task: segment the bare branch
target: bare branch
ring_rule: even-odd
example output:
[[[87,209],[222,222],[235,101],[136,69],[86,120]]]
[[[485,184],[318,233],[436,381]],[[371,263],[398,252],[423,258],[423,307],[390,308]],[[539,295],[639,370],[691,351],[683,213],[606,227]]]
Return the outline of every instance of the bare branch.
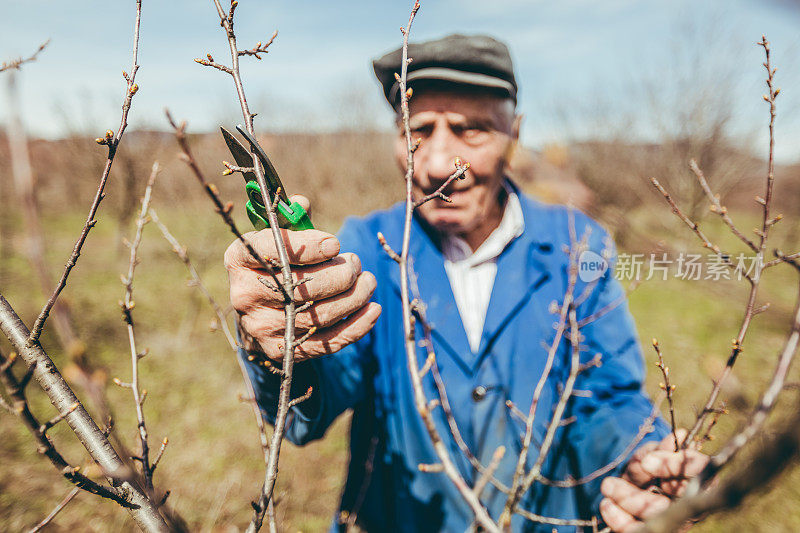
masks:
[[[658,386],[665,392],[669,410],[672,435],[674,440],[674,448],[676,452],[680,450],[680,445],[677,432],[673,399],[673,393],[676,386],[671,384],[669,368],[665,365],[660,345],[657,339],[653,338],[652,344],[657,355],[656,365],[661,371],[665,381]]]
[[[5,62],[0,65],[0,72],[3,72],[7,70],[20,70],[22,65],[26,63],[35,61],[40,53],[45,49],[50,42],[50,38],[48,40],[42,43],[34,53],[30,56],[26,58],[19,57],[19,58]]]
[[[289,406],[290,408],[309,399],[313,392],[313,387],[308,387],[306,393],[301,396],[294,399],[289,402]]]
[[[176,139],[182,151],[182,159],[190,168],[215,206],[217,212],[232,232],[243,245],[248,252],[275,281],[277,287],[281,287],[273,266],[257,253],[250,242],[241,233],[231,215],[233,207],[231,203],[223,204],[216,186],[207,182],[195,159],[189,146],[185,131],[186,127],[186,122],[177,125],[167,109],[165,112],[168,120],[175,133]],[[288,292],[282,295],[288,299]]]
[[[70,466],[46,434],[47,429],[76,412],[81,406],[77,400],[59,412],[59,415],[47,423],[41,424],[30,409],[23,385],[15,376],[8,359],[0,352],[0,363],[2,367],[0,374],[0,379],[13,405],[11,412],[17,416],[35,439],[37,446],[37,451],[48,459],[58,472],[77,487],[86,491],[114,501],[127,508],[131,508],[131,503],[123,498],[112,488],[99,485],[79,472],[79,468]]]
[[[456,158],[454,162],[456,169],[435,191],[425,196],[413,204],[415,209],[428,202],[436,198],[439,198],[448,203],[453,201],[443,192],[455,179],[463,179],[466,171],[470,168],[470,164],[468,162],[462,164],[461,158]]]
[[[401,252],[399,256],[402,313],[407,365],[414,393],[414,402],[429,435],[435,452],[440,461],[436,468],[441,469],[455,486],[475,516],[477,521],[487,532],[498,532],[499,528],[489,515],[486,509],[461,476],[437,430],[426,399],[419,372],[414,333],[414,319],[409,294],[409,248],[412,217],[415,205],[412,194],[412,180],[414,172],[414,154],[415,144],[412,140],[409,121],[409,103],[410,91],[407,86],[408,59],[408,40],[411,27],[420,6],[420,1],[415,1],[406,27],[401,29],[403,36],[401,71],[396,77],[400,88],[402,121],[406,142],[406,171],[405,175],[406,187],[404,228]]]
[[[525,418],[525,432],[522,443],[522,448],[518,457],[517,464],[512,480],[510,492],[500,520],[501,524],[510,523],[511,516],[515,511],[522,496],[530,486],[525,487],[527,480],[525,473],[530,446],[532,441],[534,424],[538,403],[552,369],[556,355],[563,339],[570,311],[574,304],[573,300],[578,277],[578,256],[588,241],[588,235],[583,236],[580,244],[576,240],[574,222],[574,213],[570,210],[568,214],[569,233],[570,237],[568,277],[567,286],[562,304],[558,309],[559,317],[554,337],[549,347],[545,366],[535,388],[528,414]],[[576,324],[576,328],[581,327]]]
[[[64,498],[46,517],[35,526],[28,531],[28,533],[36,533],[50,523],[72,500],[79,492],[79,488],[75,487]]]
[[[775,100],[780,90],[773,87],[775,70],[771,67],[769,43],[764,36],[758,44],[764,48],[766,58],[764,65],[767,71],[766,83],[770,93],[763,96],[769,105],[770,118],[769,123],[769,133],[770,137],[767,173],[766,177],[765,196],[758,201],[763,207],[761,230],[757,231],[760,236],[755,271],[752,276],[746,276],[751,285],[740,328],[736,337],[732,342],[732,348],[724,369],[720,377],[716,380],[708,399],[684,442],[683,447],[694,441],[709,414],[714,413],[717,399],[723,384],[729,375],[740,353],[752,319],[757,313],[756,302],[761,275],[766,266],[762,261],[770,228],[774,223],[770,217],[770,208],[774,178],[774,122],[776,113]]]
[[[211,306],[223,331],[228,342],[233,350],[238,349],[238,344],[229,327],[228,321],[222,308],[211,294],[201,279],[188,254],[188,250],[178,242],[166,226],[159,218],[152,206],[149,210],[149,216],[159,229],[164,237],[170,244],[173,250],[178,257],[185,265],[192,279],[193,285],[199,289]]]
[[[265,43],[259,42],[251,49],[238,51],[238,56],[252,56],[259,60],[263,59],[259,55],[268,53],[268,49],[278,35],[277,29],[272,35],[269,40]]]
[[[484,489],[494,475],[501,461],[505,454],[505,447],[499,446],[495,451],[491,460],[474,485],[473,490],[479,499]]]
[[[122,279],[125,286],[124,297],[120,304],[128,335],[130,351],[132,374],[130,386],[133,396],[137,417],[140,447],[140,453],[139,457],[142,467],[142,472],[146,489],[152,492],[153,488],[152,471],[149,459],[149,451],[148,434],[143,410],[144,396],[139,387],[139,370],[138,363],[141,358],[136,343],[134,323],[132,315],[132,311],[135,305],[133,298],[134,271],[138,263],[137,254],[141,241],[143,229],[148,220],[147,216],[154,183],[159,171],[158,162],[154,162],[146,187],[139,215],[136,222],[136,232],[130,247],[130,255],[127,275]]]
[[[671,207],[673,212],[696,234],[701,241],[704,247],[714,251],[717,255],[722,255],[720,248],[716,245],[712,243],[700,228],[698,224],[690,219],[677,205],[665,188],[660,183],[656,178],[651,178],[650,180],[653,185],[664,197]]]
[[[272,204],[272,196],[267,185],[260,159],[253,153],[253,169],[267,212],[269,223],[277,249],[282,277],[282,283],[275,277],[275,283],[281,286],[284,299],[285,320],[282,369],[276,417],[268,455],[265,480],[259,500],[253,505],[255,512],[247,531],[251,533],[259,530],[271,501],[278,472],[278,461],[289,409],[295,349],[297,345],[295,339],[295,326],[296,306],[293,296],[291,267],[275,209]],[[220,19],[220,23],[227,36],[231,60],[229,73],[233,79],[246,129],[250,134],[254,136],[254,114],[250,111],[240,73],[239,60],[240,55],[252,55],[260,59],[259,53],[266,53],[266,48],[272,43],[276,35],[265,45],[257,45],[254,50],[240,52],[234,30],[234,13],[238,3],[234,0],[227,14],[223,9],[219,0],[213,0]]]
[[[693,158],[690,162],[690,167],[697,179],[707,197],[711,203],[711,211],[718,214],[726,224],[734,235],[735,235],[750,248],[755,252],[759,252],[759,247],[737,229],[729,215],[726,207],[721,205],[719,200],[719,196],[714,194],[710,187],[704,174]]]
[[[135,82],[136,74],[139,68],[138,61],[138,54],[139,32],[141,20],[141,0],[136,0],[136,15],[134,29],[131,75],[124,75],[127,83],[125,96],[123,102],[119,128],[116,135],[109,129],[104,138],[98,139],[98,143],[106,145],[108,149],[106,161],[95,196],[82,230],[75,244],[61,276],[54,290],[33,325],[29,342],[31,346],[38,341],[45,323],[49,314],[60,294],[66,285],[69,274],[76,264],[88,234],[97,222],[95,216],[101,202],[105,196],[104,191],[118,147],[128,123],[127,120],[133,97],[138,90],[138,86]]]

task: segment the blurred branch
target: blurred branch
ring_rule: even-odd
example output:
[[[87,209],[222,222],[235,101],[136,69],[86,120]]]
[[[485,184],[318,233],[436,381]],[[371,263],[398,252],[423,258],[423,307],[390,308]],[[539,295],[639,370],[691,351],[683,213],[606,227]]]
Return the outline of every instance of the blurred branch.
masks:
[[[203,282],[189,257],[187,248],[180,244],[158,217],[154,209],[150,208],[149,213],[154,223],[158,226],[166,240],[172,245],[173,250],[184,264],[192,277],[192,284],[202,292],[214,311],[222,329],[231,348],[237,355],[236,359],[239,365],[245,385],[247,394],[246,403],[250,404],[254,413],[266,465],[269,455],[269,443],[267,439],[266,426],[261,410],[257,404],[253,385],[242,360],[238,355],[239,346],[228,325],[227,319],[222,309]]]
[[[769,104],[770,119],[769,124],[769,132],[770,138],[769,147],[768,164],[764,197],[756,199],[763,207],[761,230],[754,230],[760,238],[757,255],[753,274],[747,278],[751,285],[740,328],[736,337],[733,341],[731,351],[722,374],[716,381],[707,401],[684,442],[683,447],[687,446],[696,437],[708,415],[714,412],[714,408],[722,385],[730,373],[741,351],[751,321],[756,312],[755,306],[761,274],[766,267],[763,258],[770,229],[778,219],[770,218],[770,209],[774,178],[774,122],[776,114],[775,105],[775,100],[781,90],[773,88],[775,69],[771,68],[769,43],[762,35],[762,41],[758,44],[764,48],[766,58],[764,65],[767,71],[766,83],[770,92],[762,98]]]
[[[61,475],[77,487],[86,491],[114,501],[125,507],[129,508],[131,504],[120,496],[112,489],[99,485],[79,472],[79,468],[71,466],[58,451],[46,431],[81,407],[77,401],[59,411],[59,415],[45,423],[41,423],[30,409],[25,391],[25,387],[32,371],[30,367],[23,379],[17,379],[13,371],[13,367],[18,358],[14,352],[7,358],[0,352],[0,379],[11,402],[9,411],[17,416],[34,438],[37,445],[37,452],[46,457]]]
[[[676,386],[671,384],[670,377],[669,367],[665,365],[660,345],[657,339],[653,338],[652,343],[657,356],[656,366],[661,370],[664,381],[658,385],[666,394],[670,416],[671,430],[674,442],[674,448],[676,452],[680,450],[679,440],[677,434],[674,405],[673,400],[673,393]]]
[[[716,454],[712,457],[710,462],[700,475],[693,481],[693,487],[689,488],[689,493],[697,492],[700,486],[715,475],[722,468],[733,459],[740,450],[746,444],[759,432],[775,405],[784,386],[788,372],[796,354],[800,337],[800,290],[799,290],[795,313],[789,336],[786,341],[779,355],[771,381],[761,397],[754,411],[747,421],[746,425]]]
[[[689,164],[692,171],[696,177],[704,192],[711,203],[711,211],[719,215],[729,228],[731,232],[752,250],[757,253],[759,251],[759,247],[739,231],[728,214],[727,207],[721,205],[718,194],[713,193],[703,172],[699,167],[695,160],[691,159]]]
[[[76,264],[88,234],[97,222],[95,218],[100,203],[105,196],[104,191],[118,147],[128,123],[127,120],[133,97],[138,90],[138,86],[135,82],[135,77],[139,68],[138,59],[139,34],[141,19],[141,0],[136,0],[136,11],[133,41],[132,63],[130,75],[123,71],[123,76],[126,81],[126,91],[122,106],[120,124],[116,134],[108,129],[104,137],[96,139],[97,144],[106,145],[108,149],[106,161],[95,196],[90,208],[86,221],[60,278],[54,290],[33,325],[28,343],[32,345],[37,342],[50,312],[63,289],[66,285],[68,276]]]
[[[686,490],[686,496],[635,530],[639,531],[660,532],[674,531],[687,521],[713,511],[738,506],[742,499],[753,490],[764,485],[784,470],[785,465],[800,453],[800,415],[794,414],[789,424],[782,426],[775,437],[759,445],[754,456],[748,458],[747,463],[735,469],[733,473],[714,483],[710,483],[726,465],[730,463],[739,451],[761,431],[767,418],[774,408],[785,385],[787,376],[800,342],[800,292],[799,290],[791,329],[777,360],[772,379],[763,393],[754,411],[741,428],[710,460],[701,473],[691,480]],[[770,140],[765,196],[755,198],[763,207],[761,229],[753,230],[760,238],[756,249],[759,261],[756,266],[742,324],[722,376],[716,383],[704,407],[683,446],[693,437],[701,442],[708,439],[708,433],[716,423],[717,418],[724,408],[715,408],[716,400],[723,380],[731,371],[732,366],[742,349],[741,344],[753,315],[757,313],[754,309],[755,297],[762,273],[769,263],[764,264],[763,260],[770,229],[781,217],[770,217],[774,173],[773,159],[774,141],[775,99],[781,90],[774,88],[775,69],[771,67],[769,42],[764,38],[757,44],[764,48],[766,59],[763,65],[767,71],[766,84],[770,92],[762,98],[769,104],[769,124]],[[709,424],[704,437],[697,439],[696,435],[704,424],[705,419],[711,412],[715,415]],[[737,231],[729,224],[731,231],[738,236]],[[790,264],[797,266],[793,259],[789,259]],[[780,259],[783,254],[776,252]]]
[[[553,340],[550,345],[543,370],[535,388],[527,416],[524,417],[525,431],[510,490],[500,521],[501,525],[509,525],[518,504],[522,497],[539,474],[550,444],[542,444],[535,466],[526,474],[525,470],[533,434],[534,423],[539,400],[551,373],[556,355],[563,339],[571,312],[574,311],[574,295],[578,277],[578,258],[588,241],[588,234],[584,235],[578,244],[575,234],[574,214],[570,209],[568,216],[570,242],[567,286],[562,304],[559,308],[559,316]],[[551,443],[556,429],[560,420],[560,413],[556,422],[555,413],[548,427],[546,439]],[[574,327],[577,329],[581,326],[576,322]]]
[[[232,217],[233,203],[224,203],[219,195],[219,190],[214,184],[208,183],[199,167],[188,143],[186,132],[186,121],[178,126],[167,109],[165,113],[169,123],[173,130],[177,141],[182,151],[181,158],[189,167],[213,203],[217,212],[231,231],[243,245],[251,256],[272,278],[278,288],[282,291],[282,285],[276,274],[274,266],[266,261],[254,248],[241,232]],[[284,298],[288,297],[287,293],[283,294]]]
[[[165,239],[169,242],[178,258],[184,263],[192,279],[191,284],[200,290],[212,308],[227,340],[232,349],[236,351],[239,347],[237,342],[229,327],[227,319],[223,310],[216,300],[205,285],[195,267],[191,261],[186,247],[182,246],[160,219],[152,206],[149,210],[149,215],[154,224],[158,227]]]
[[[19,57],[19,58],[5,62],[0,65],[0,72],[3,72],[7,70],[20,70],[21,66],[26,63],[35,61],[40,53],[45,49],[50,42],[50,38],[40,45],[36,51],[30,56],[26,58]]]
[[[150,464],[148,435],[143,408],[146,392],[142,393],[139,387],[139,361],[146,355],[147,351],[141,352],[137,349],[132,311],[135,305],[133,298],[134,271],[139,262],[137,256],[138,248],[141,242],[143,229],[148,220],[148,211],[151,198],[152,189],[159,170],[158,162],[154,162],[141,204],[141,210],[136,222],[136,232],[133,240],[130,244],[130,256],[127,275],[122,278],[125,288],[124,297],[120,304],[128,335],[130,351],[132,375],[130,386],[133,396],[136,412],[140,446],[140,453],[136,460],[140,463],[146,489],[151,492],[153,491],[153,472],[155,465]]]
[[[636,529],[638,533],[666,533],[678,530],[686,521],[714,511],[738,506],[744,497],[786,471],[786,467],[800,454],[800,412],[796,411],[790,419],[781,426],[776,435],[757,447],[755,453],[732,473],[704,490],[698,492],[700,484],[717,473],[721,467],[731,460],[737,451],[757,433],[774,405],[783,386],[787,371],[796,353],[800,336],[800,299],[791,332],[781,352],[775,373],[754,414],[743,429],[710,461],[708,466],[698,477],[693,480],[687,490],[687,496],[677,501],[665,511]]]
[[[72,500],[78,493],[80,489],[76,487],[72,489],[58,505],[41,521],[35,526],[28,531],[28,533],[36,533],[50,523]]]
[[[36,182],[31,163],[28,141],[20,115],[20,105],[15,72],[8,73],[8,102],[9,118],[7,132],[10,151],[11,167],[15,191],[24,216],[24,230],[27,238],[26,255],[37,277],[43,295],[49,295],[55,285],[50,268],[47,263],[44,233],[41,223],[41,216],[36,196]],[[72,363],[71,369],[76,370],[73,382],[80,386],[89,396],[103,419],[111,417],[112,413],[105,391],[104,383],[99,383],[97,377],[97,369],[86,356],[87,348],[76,332],[72,315],[66,302],[59,300],[52,307],[52,321],[58,342]]]

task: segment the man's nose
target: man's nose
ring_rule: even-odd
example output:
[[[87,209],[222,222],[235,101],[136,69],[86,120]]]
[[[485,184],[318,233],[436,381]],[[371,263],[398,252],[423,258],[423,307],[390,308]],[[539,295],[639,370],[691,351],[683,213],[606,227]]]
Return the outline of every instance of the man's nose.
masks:
[[[425,170],[430,181],[441,181],[445,180],[455,171],[454,160],[459,154],[456,153],[456,147],[450,132],[436,132],[427,140],[425,164]]]

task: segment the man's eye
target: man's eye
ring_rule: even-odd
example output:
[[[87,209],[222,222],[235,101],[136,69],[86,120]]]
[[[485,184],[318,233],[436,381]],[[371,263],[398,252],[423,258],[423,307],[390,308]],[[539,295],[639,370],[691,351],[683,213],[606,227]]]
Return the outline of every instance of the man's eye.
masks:
[[[463,128],[459,133],[460,137],[465,141],[471,143],[479,143],[485,140],[489,137],[490,133],[486,129],[478,128]]]
[[[414,127],[410,129],[412,136],[417,137],[426,137],[430,135],[432,128],[428,126],[421,126],[419,127]]]

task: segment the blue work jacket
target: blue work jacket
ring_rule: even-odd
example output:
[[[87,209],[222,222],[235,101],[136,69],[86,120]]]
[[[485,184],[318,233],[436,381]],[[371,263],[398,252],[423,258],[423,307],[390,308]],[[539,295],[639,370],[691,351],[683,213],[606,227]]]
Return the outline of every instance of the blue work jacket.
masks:
[[[334,354],[295,365],[294,396],[314,386],[312,400],[291,408],[286,437],[298,446],[322,437],[333,421],[347,409],[353,410],[350,438],[350,464],[340,507],[331,529],[335,531],[354,513],[362,529],[372,532],[465,532],[473,522],[473,514],[445,473],[420,472],[418,465],[439,463],[415,404],[404,349],[398,266],[384,251],[375,236],[380,230],[394,249],[400,251],[403,230],[404,204],[360,218],[348,218],[340,232],[341,249],[359,254],[363,268],[378,278],[373,300],[382,306],[382,313],[371,333],[358,342]],[[519,193],[525,227],[521,236],[509,243],[497,260],[497,272],[478,351],[471,350],[444,267],[444,258],[436,235],[419,217],[413,220],[410,254],[430,326],[439,369],[463,440],[475,456],[486,466],[499,445],[507,449],[496,473],[497,480],[510,485],[521,447],[524,423],[505,406],[508,400],[527,413],[559,321],[551,303],[561,303],[568,285],[569,216],[564,206],[547,206]],[[581,478],[609,464],[624,452],[654,408],[643,391],[643,361],[632,317],[624,302],[581,328],[581,362],[586,363],[600,353],[602,364],[582,372],[542,471],[548,479]],[[542,516],[587,519],[598,514],[601,478],[575,488],[559,488],[536,482],[522,500],[521,507]],[[537,408],[528,465],[532,467],[569,370],[570,352],[567,340],[563,341]],[[625,296],[610,267],[577,310],[580,321]],[[249,362],[258,402],[270,420],[274,420],[279,383],[276,376]],[[437,428],[465,480],[472,486],[478,476],[454,440],[441,407],[433,410]],[[608,235],[596,222],[575,210],[574,223],[578,239],[589,230],[589,248],[599,254],[607,247]],[[480,497],[495,520],[501,513],[506,496],[490,484]],[[512,524],[514,531],[553,531],[554,525],[536,524],[515,515]],[[655,429],[641,441],[659,440],[668,433],[664,421],[656,420]],[[428,399],[439,398],[431,372],[422,379]],[[579,280],[574,294],[581,295],[587,284]],[[622,461],[608,475],[619,475],[626,461]],[[426,360],[426,349],[418,347],[420,365]],[[575,526],[554,529],[575,532]],[[424,338],[418,323],[417,339]]]

